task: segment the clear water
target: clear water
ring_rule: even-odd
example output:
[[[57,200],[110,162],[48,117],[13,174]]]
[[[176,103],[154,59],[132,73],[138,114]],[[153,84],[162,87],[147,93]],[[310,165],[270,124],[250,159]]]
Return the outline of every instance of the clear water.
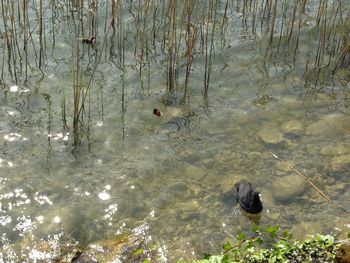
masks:
[[[208,100],[203,100],[203,76],[205,56],[195,56],[190,82],[191,97],[186,105],[179,103],[182,92],[169,95],[166,91],[166,82],[164,54],[150,47],[150,65],[145,65],[142,86],[134,54],[134,19],[126,15],[126,30],[125,71],[119,69],[111,54],[116,50],[111,44],[115,37],[107,37],[106,50],[97,67],[90,94],[80,145],[74,149],[72,136],[73,102],[72,88],[77,42],[80,46],[82,82],[87,83],[98,56],[95,48],[102,49],[105,7],[103,2],[98,26],[100,33],[96,46],[83,45],[77,41],[70,13],[58,12],[57,24],[54,30],[49,19],[44,21],[48,31],[43,72],[37,70],[35,64],[29,68],[30,78],[26,84],[16,84],[8,75],[1,81],[0,102],[0,142],[2,151],[0,157],[0,233],[2,246],[8,250],[0,252],[1,260],[12,258],[15,263],[24,254],[34,257],[29,250],[41,241],[69,236],[83,246],[96,241],[115,238],[117,234],[132,231],[144,236],[149,244],[157,244],[164,261],[191,257],[200,258],[205,252],[218,253],[226,239],[235,240],[235,235],[241,231],[249,231],[252,223],[243,213],[233,214],[234,198],[224,194],[236,180],[247,179],[263,194],[264,210],[259,221],[260,226],[277,225],[292,229],[296,237],[319,232],[342,235],[349,230],[348,214],[328,202],[308,184],[305,192],[288,200],[280,201],[275,198],[274,182],[282,176],[294,174],[253,138],[259,138],[259,131],[274,126],[283,135],[283,143],[268,146],[272,152],[290,163],[332,198],[335,203],[349,210],[349,161],[341,161],[341,169],[334,168],[334,163],[342,156],[350,156],[349,94],[350,83],[346,81],[330,82],[325,81],[310,89],[305,70],[306,55],[310,47],[301,45],[296,67],[290,67],[289,59],[279,58],[267,66],[262,64],[264,40],[263,36],[253,38],[239,26],[227,29],[226,45],[217,49],[213,58]],[[284,132],[284,126],[291,120],[298,121],[301,126],[298,136]],[[61,105],[64,92],[66,96],[67,123],[70,127],[68,134],[63,130]],[[240,25],[241,12],[231,9],[231,25]],[[160,118],[151,113],[156,106],[164,113]],[[6,54],[5,41],[1,38],[0,55]],[[303,39],[309,38],[313,31],[306,27]],[[55,30],[55,45],[51,42],[52,31]],[[327,147],[333,147],[335,153],[326,152]],[[85,26],[89,18],[84,17]]]

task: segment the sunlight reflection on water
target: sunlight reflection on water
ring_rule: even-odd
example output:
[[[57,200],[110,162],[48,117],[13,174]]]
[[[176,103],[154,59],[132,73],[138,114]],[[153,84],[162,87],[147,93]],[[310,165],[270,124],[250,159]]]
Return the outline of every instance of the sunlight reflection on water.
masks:
[[[21,134],[12,133],[4,135],[3,139],[4,138],[6,140],[10,142],[12,142],[21,138],[22,136]],[[23,138],[23,140],[28,140],[27,138]]]

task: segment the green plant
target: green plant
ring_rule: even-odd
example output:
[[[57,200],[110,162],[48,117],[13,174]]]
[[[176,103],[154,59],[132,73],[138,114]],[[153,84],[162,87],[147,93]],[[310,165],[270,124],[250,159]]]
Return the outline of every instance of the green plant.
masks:
[[[267,262],[271,263],[278,262],[334,262],[339,246],[335,242],[333,236],[327,235],[318,235],[310,236],[304,240],[292,241],[292,235],[288,230],[280,231],[280,226],[269,226],[262,230],[257,226],[253,224],[252,231],[252,235],[248,236],[244,233],[239,233],[236,238],[238,243],[234,245],[230,242],[226,242],[223,246],[223,253],[219,255],[207,255],[204,259],[191,261],[194,263],[225,263],[246,262],[250,263],[261,262]]]

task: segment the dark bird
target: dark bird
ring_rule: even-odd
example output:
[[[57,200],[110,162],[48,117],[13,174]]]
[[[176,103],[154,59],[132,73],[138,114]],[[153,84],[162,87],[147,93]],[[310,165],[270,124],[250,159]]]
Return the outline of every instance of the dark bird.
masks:
[[[256,214],[261,212],[263,208],[263,206],[262,202],[260,198],[260,193],[253,190],[251,183],[248,182],[244,180],[241,181],[235,184],[235,186],[237,193],[237,198],[240,205],[245,211],[249,213]]]
[[[161,116],[162,114],[162,113],[159,109],[155,108],[153,110],[153,114],[157,116]]]
[[[95,44],[96,40],[96,38],[95,37],[91,37],[89,38],[83,38],[81,39],[83,43],[90,44]]]

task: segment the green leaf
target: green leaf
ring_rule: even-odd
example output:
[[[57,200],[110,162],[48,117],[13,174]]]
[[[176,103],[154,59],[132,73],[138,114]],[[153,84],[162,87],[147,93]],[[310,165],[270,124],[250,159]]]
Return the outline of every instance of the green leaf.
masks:
[[[228,241],[223,245],[223,249],[226,251],[231,250],[233,248],[232,244]]]
[[[254,246],[250,246],[245,250],[249,253],[251,253],[251,254],[255,252],[255,247]]]
[[[282,240],[278,242],[275,246],[280,252],[288,251],[290,247],[290,245],[288,241],[286,241]]]
[[[209,263],[221,263],[222,261],[223,256],[221,255],[217,255],[219,256],[211,256],[208,260]]]
[[[269,226],[266,228],[266,232],[269,233],[271,238],[275,238],[277,235],[278,229],[279,231],[279,226]]]
[[[260,228],[257,224],[253,223],[252,228],[252,232],[254,233],[258,233],[260,229]]]
[[[255,240],[258,245],[261,245],[263,243],[263,239],[259,237],[258,236]]]
[[[211,255],[212,254],[206,253],[204,253],[204,259],[210,259]]]
[[[154,251],[158,249],[159,248],[159,244],[158,243],[154,243],[151,248],[152,251]]]
[[[288,229],[284,231],[283,232],[283,238],[288,239],[288,240],[292,239],[293,236],[289,230]]]
[[[322,236],[322,238],[321,238],[324,244],[325,248],[327,248],[333,245],[334,243],[334,237],[330,235],[324,235],[326,236]]]
[[[222,259],[221,257],[221,263],[232,263],[232,261],[229,256],[230,255],[225,254],[223,257]]]
[[[272,256],[271,258],[270,256],[269,263],[275,263],[277,261],[276,256]]]
[[[242,254],[242,251],[239,249],[235,249],[233,252],[235,258],[240,258]]]
[[[144,249],[140,248],[142,249],[139,249],[133,253],[135,256],[139,255],[144,253]]]
[[[238,241],[242,241],[246,239],[247,237],[245,233],[239,233],[236,238],[237,238]]]

